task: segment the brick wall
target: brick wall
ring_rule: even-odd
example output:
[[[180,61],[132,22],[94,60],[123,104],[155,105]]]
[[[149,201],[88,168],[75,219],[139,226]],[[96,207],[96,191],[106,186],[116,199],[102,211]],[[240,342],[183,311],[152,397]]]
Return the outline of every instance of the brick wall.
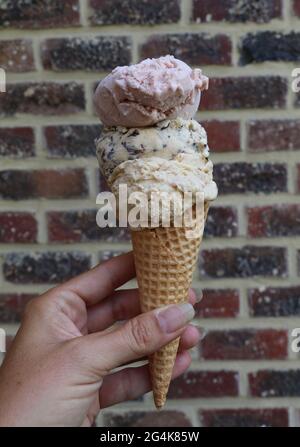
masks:
[[[33,1],[1,0],[0,5],[0,67],[7,69],[7,94],[0,94],[0,282],[0,325],[13,337],[26,302],[51,285],[78,274],[99,261],[128,248],[129,238],[125,230],[99,230],[95,223],[95,196],[105,186],[98,174],[93,141],[101,129],[92,107],[92,93],[97,81],[118,64],[126,64],[170,52],[190,64],[201,66],[211,79],[210,89],[203,97],[201,112],[197,116],[208,132],[220,195],[210,213],[198,269],[195,275],[195,287],[204,290],[204,297],[197,310],[196,324],[205,329],[205,337],[194,352],[192,369],[172,385],[168,404],[164,412],[154,413],[151,397],[117,406],[102,413],[97,423],[112,426],[178,425],[193,426],[276,426],[299,425],[300,405],[300,359],[291,349],[291,329],[300,326],[300,304],[300,96],[291,91],[291,70],[300,64],[300,0],[294,0],[99,0]]]

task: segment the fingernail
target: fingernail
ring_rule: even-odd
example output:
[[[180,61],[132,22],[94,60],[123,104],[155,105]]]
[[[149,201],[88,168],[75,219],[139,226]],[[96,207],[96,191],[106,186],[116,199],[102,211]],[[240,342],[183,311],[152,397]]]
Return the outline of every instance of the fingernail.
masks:
[[[168,306],[162,309],[158,310],[157,314],[157,318],[162,329],[166,333],[171,333],[179,329],[184,326],[190,321],[194,318],[195,313],[194,309],[192,305],[188,303],[183,304],[175,305]]]
[[[196,303],[198,303],[202,300],[203,296],[203,292],[201,290],[197,292],[196,295]]]

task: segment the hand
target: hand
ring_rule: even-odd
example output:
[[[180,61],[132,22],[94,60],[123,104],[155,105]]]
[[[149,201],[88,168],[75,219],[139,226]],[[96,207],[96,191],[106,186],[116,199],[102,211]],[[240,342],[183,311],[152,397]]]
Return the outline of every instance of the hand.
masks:
[[[134,277],[135,273],[132,252],[110,260],[31,301],[26,308],[21,326],[0,370],[0,426],[91,426],[100,409],[140,396],[151,389],[148,369],[148,365],[125,368],[116,372],[110,372],[115,368],[142,358],[154,352],[175,338],[181,336],[180,346],[173,372],[173,378],[183,373],[191,363],[190,353],[186,352],[200,340],[197,328],[186,325],[194,316],[193,308],[189,303],[179,307],[174,305],[140,315],[138,290],[114,290]],[[190,292],[190,303],[195,304],[195,294]],[[122,324],[112,325],[123,320],[127,320]]]

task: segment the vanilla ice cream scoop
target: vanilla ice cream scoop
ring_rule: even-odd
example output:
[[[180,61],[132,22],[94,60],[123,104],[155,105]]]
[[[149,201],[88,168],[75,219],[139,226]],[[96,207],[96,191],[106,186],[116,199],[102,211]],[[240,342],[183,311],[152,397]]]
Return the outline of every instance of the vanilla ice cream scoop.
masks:
[[[98,116],[105,126],[141,127],[152,126],[161,121],[178,117],[185,119],[191,119],[198,110],[202,90],[208,89],[208,78],[202,74],[201,69],[192,69],[186,64],[170,55],[156,59],[147,59],[136,65],[118,67],[98,84],[94,97],[94,103]]]

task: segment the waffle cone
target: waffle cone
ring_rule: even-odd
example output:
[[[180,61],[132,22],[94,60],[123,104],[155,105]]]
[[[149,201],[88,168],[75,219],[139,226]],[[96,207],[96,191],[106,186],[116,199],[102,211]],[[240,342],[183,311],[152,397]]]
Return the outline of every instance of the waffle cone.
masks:
[[[177,228],[173,227],[167,228],[160,227],[153,229],[146,229],[131,232],[141,307],[142,312],[147,312],[171,304],[183,303],[188,301],[188,291],[191,285],[193,273],[196,265],[200,244],[203,237],[188,238],[184,227]],[[165,403],[179,344],[179,337],[150,356],[149,361],[154,400],[157,408],[163,407]],[[206,219],[209,205],[205,202],[204,211],[204,222]]]

